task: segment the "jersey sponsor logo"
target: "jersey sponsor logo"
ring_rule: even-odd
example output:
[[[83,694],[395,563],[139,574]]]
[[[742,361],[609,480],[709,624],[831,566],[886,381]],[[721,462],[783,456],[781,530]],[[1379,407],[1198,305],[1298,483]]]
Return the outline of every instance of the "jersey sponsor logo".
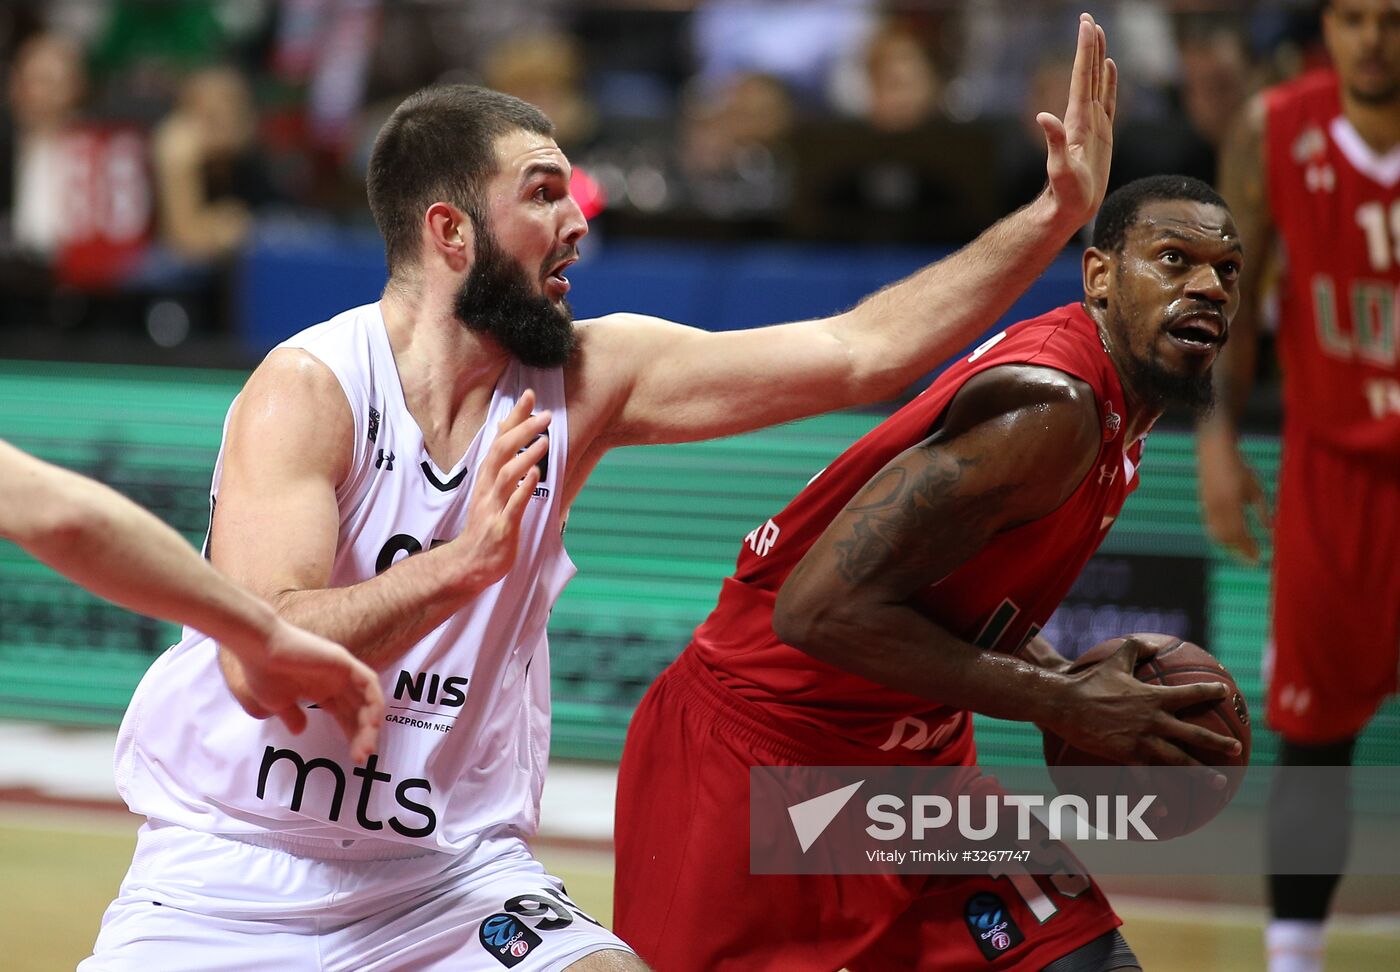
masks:
[[[744,543],[759,557],[765,557],[779,538],[780,529],[773,520],[769,519],[761,526],[750,532],[744,539]]]
[[[490,916],[483,921],[479,931],[479,939],[482,947],[506,968],[512,968],[519,964],[537,947],[542,943],[541,937],[512,914],[498,913]]]
[[[375,467],[377,469],[383,468],[387,471],[393,471],[396,455],[390,450],[387,454],[383,448],[378,450]]]
[[[259,773],[256,791],[256,798],[282,804],[284,799],[267,795],[275,773],[277,781],[290,782],[290,798],[284,804],[294,812],[301,812],[313,772],[322,789],[328,783],[334,784],[325,807],[308,807],[306,814],[319,816],[323,812],[328,822],[340,822],[348,782],[344,767],[329,758],[319,757],[308,760],[293,749],[279,749],[269,744],[265,750]],[[426,837],[436,830],[438,822],[436,812],[428,805],[411,796],[416,790],[431,795],[430,781],[422,778],[410,778],[398,782],[393,794],[398,806],[412,814],[407,820],[393,815],[385,821],[369,817],[370,802],[375,786],[380,783],[393,784],[392,774],[379,771],[379,754],[371,754],[363,767],[354,767],[350,774],[362,780],[355,810],[355,820],[362,829],[373,832],[383,830],[386,824],[395,832],[406,837]],[[414,817],[422,818],[416,827]]]
[[[457,712],[438,712],[417,708],[406,703],[411,701],[415,704],[460,709],[466,703],[466,690],[470,679],[466,676],[443,676],[438,673],[399,671],[392,699],[405,704],[387,706],[386,722],[442,732],[451,732],[450,720],[457,718]]]
[[[369,406],[368,413],[368,422],[367,437],[370,442],[376,442],[380,426],[381,417],[379,411],[373,406]]]
[[[469,683],[468,676],[442,676],[437,673],[423,672],[412,673],[406,670],[400,670],[393,697],[400,701],[406,696],[415,702],[452,707],[462,707],[466,700],[464,689]]]
[[[1386,281],[1358,280],[1352,282],[1349,295],[1351,312],[1348,319],[1339,313],[1335,283],[1329,275],[1319,273],[1311,281],[1314,318],[1320,349],[1329,356],[1344,361],[1359,360],[1382,367],[1394,367],[1400,360],[1400,297],[1394,284]],[[1400,209],[1394,216],[1400,222]],[[1389,261],[1389,250],[1383,254]]]
[[[1011,916],[1008,908],[999,896],[985,892],[978,892],[965,903],[964,914],[967,927],[979,949],[988,961],[996,961],[1005,952],[1024,941],[1024,935]]]
[[[1098,479],[1098,484],[1111,484],[1115,481],[1118,471],[1118,466],[1111,462],[1102,465],[1099,470]]]
[[[904,717],[893,723],[890,736],[879,748],[885,752],[900,747],[913,751],[939,748],[946,744],[963,724],[966,716],[960,711],[955,717],[932,727],[924,720],[911,716]]]

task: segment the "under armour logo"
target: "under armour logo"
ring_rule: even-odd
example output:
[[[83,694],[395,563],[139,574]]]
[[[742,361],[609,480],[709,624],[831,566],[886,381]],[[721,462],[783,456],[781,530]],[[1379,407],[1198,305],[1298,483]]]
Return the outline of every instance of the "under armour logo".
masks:
[[[375,468],[385,468],[389,471],[393,471],[393,464],[395,459],[395,455],[391,450],[387,455],[383,449],[379,449],[377,458],[375,464]]]
[[[1111,463],[1107,463],[1100,467],[1098,481],[1101,484],[1110,484],[1114,482],[1118,471],[1117,467]]]

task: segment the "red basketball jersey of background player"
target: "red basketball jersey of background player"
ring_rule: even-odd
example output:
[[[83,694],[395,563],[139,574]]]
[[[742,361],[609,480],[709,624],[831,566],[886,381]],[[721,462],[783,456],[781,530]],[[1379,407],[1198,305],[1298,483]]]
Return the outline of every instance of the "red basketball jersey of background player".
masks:
[[[1282,280],[1278,350],[1284,375],[1286,425],[1306,429],[1309,436],[1350,452],[1400,456],[1400,255],[1400,148],[1377,156],[1342,114],[1337,75],[1330,70],[1314,72],[1271,90],[1266,97],[1266,154],[1269,204],[1284,246],[1286,266]]]
[[[951,367],[917,398],[863,437],[809,483],[785,509],[747,536],[742,546],[734,575],[725,580],[717,607],[695,634],[693,648],[726,687],[782,716],[859,744],[889,751],[926,750],[938,763],[971,744],[970,722],[960,711],[896,691],[818,661],[777,639],[772,630],[773,601],[788,574],[856,492],[897,455],[928,437],[960,387],[974,375],[1008,363],[1050,367],[1079,378],[1093,389],[1102,422],[1101,450],[1093,466],[1069,499],[1046,517],[999,534],[975,556],[921,594],[918,602],[928,615],[955,634],[986,649],[1015,652],[1043,626],[1097,547],[1135,484],[1142,443],[1124,443],[1128,417],[1118,375],[1088,314],[1077,303],[1012,326]]]

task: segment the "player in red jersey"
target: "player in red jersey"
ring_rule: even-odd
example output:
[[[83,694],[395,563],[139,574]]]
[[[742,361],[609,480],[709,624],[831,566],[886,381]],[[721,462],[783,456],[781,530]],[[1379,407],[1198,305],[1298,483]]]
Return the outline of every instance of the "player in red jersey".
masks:
[[[1265,91],[1254,101],[1223,156],[1220,182],[1250,252],[1267,253],[1282,242],[1277,348],[1284,378],[1283,460],[1274,528],[1272,658],[1267,705],[1268,722],[1282,735],[1282,766],[1351,765],[1355,739],[1386,696],[1395,692],[1400,639],[1400,322],[1396,314],[1400,288],[1400,4],[1393,0],[1330,0],[1323,12],[1324,38],[1334,66]],[[1256,373],[1260,274],[1257,266],[1241,282],[1242,306],[1232,347],[1216,371],[1224,406],[1200,429],[1199,450],[1203,512],[1212,537],[1252,562],[1259,556],[1245,516],[1251,504],[1264,511],[1263,494],[1237,447],[1237,422]],[[1269,880],[1274,916],[1268,932],[1271,972],[1315,972],[1322,968],[1323,925],[1337,877],[1279,874]],[[1270,846],[1296,846],[1299,833],[1340,871],[1349,844],[1349,796],[1283,771],[1271,803]]]
[[[1106,199],[1084,260],[1084,301],[1013,326],[950,367],[930,388],[847,450],[780,512],[747,536],[716,608],[679,659],[653,684],[631,724],[620,770],[617,818],[616,920],[619,933],[660,972],[743,970],[1101,970],[1138,968],[1105,898],[1087,877],[1039,885],[988,876],[751,876],[746,801],[751,765],[973,765],[971,712],[1038,723],[1085,749],[1124,761],[1190,764],[1182,743],[1235,752],[1234,741],[1177,720],[1176,708],[1225,694],[1220,683],[1164,688],[1145,685],[1131,676],[1137,643],[1077,675],[1036,635],[1104,536],[1136,482],[1143,437],[1169,401],[1202,407],[1212,397],[1209,371],[1235,308],[1242,251],[1228,212],[1215,190],[1195,180],[1171,175],[1132,182]],[[1019,932],[991,946],[968,929],[968,907],[992,897]]]

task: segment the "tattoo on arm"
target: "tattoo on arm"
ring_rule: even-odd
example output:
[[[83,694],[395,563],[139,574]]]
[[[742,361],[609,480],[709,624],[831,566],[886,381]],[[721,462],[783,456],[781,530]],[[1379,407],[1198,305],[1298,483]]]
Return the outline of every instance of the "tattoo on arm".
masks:
[[[974,496],[957,496],[957,490],[967,469],[977,463],[979,459],[948,456],[932,445],[923,447],[917,455],[923,461],[917,469],[902,465],[884,470],[869,483],[858,503],[847,508],[844,536],[833,543],[837,570],[843,580],[854,585],[879,574],[885,583],[896,585],[929,583],[966,560],[997,530],[992,521],[1003,500],[1018,487],[1004,484]]]

